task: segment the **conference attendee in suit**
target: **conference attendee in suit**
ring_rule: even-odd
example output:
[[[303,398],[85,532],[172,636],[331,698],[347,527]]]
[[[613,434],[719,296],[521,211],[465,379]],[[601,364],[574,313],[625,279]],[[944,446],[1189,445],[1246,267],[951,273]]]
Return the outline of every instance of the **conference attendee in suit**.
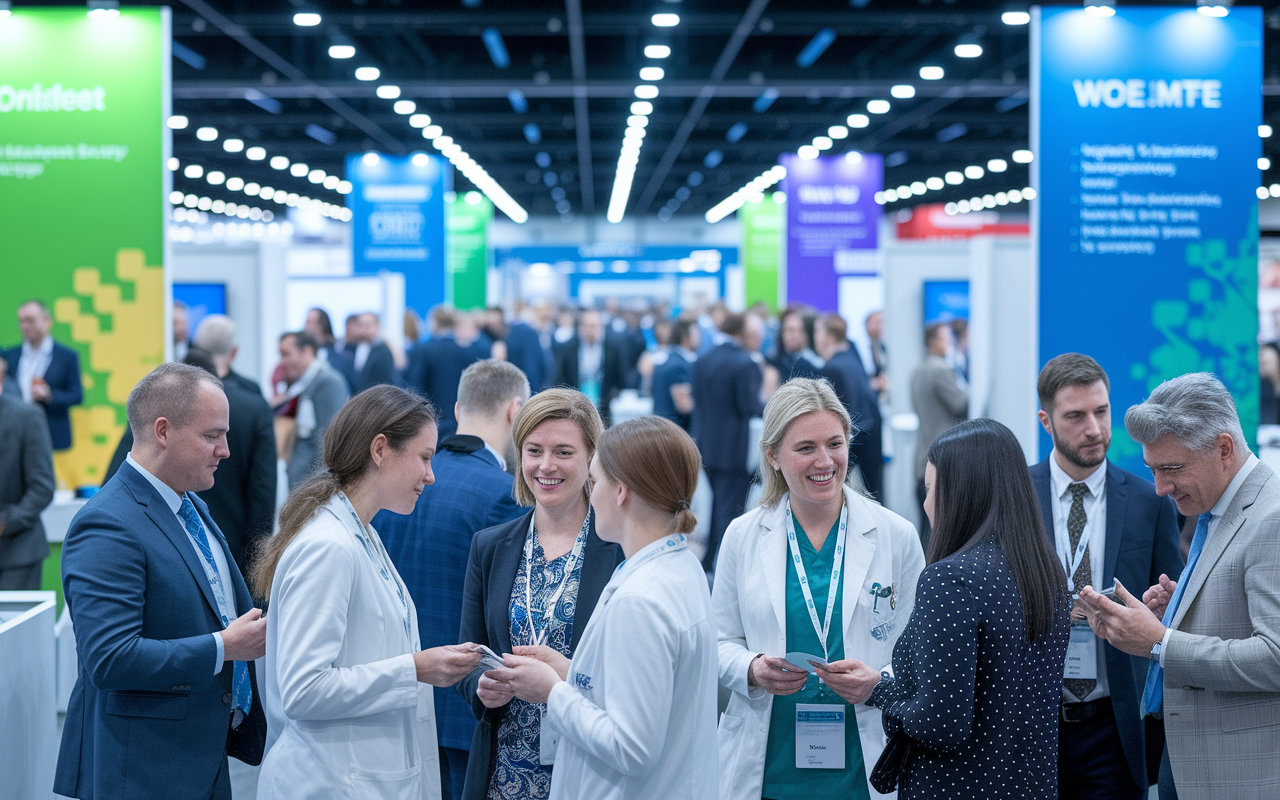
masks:
[[[818,373],[832,385],[849,414],[857,431],[851,446],[851,456],[861,475],[864,487],[875,500],[883,501],[883,430],[878,398],[869,382],[860,355],[847,337],[847,324],[838,314],[826,314],[819,318],[815,327],[815,341],[820,355],[825,363]]]
[[[41,407],[46,418],[54,451],[66,450],[73,445],[69,409],[84,402],[78,356],[75,351],[54,341],[51,334],[53,320],[48,307],[40,300],[30,300],[18,308],[18,321],[23,343],[5,352],[9,375],[17,381],[23,400]]]
[[[596,404],[604,423],[609,424],[609,404],[625,386],[627,371],[635,365],[626,363],[619,336],[606,336],[600,312],[593,309],[584,309],[578,316],[576,334],[555,350],[555,373],[552,383],[557,386],[565,386],[581,391]]]
[[[888,350],[884,338],[884,319],[882,311],[876,310],[867,315],[864,325],[869,341],[869,349],[871,358],[870,381],[872,387],[879,394],[881,402],[888,402],[889,380],[888,374],[889,362]]]
[[[593,402],[577,390],[552,387],[532,397],[519,413],[512,433],[519,461],[514,483],[517,502],[534,509],[512,521],[477,533],[473,538],[465,583],[460,639],[483,644],[499,654],[529,655],[547,661],[564,674],[604,589],[624,555],[618,546],[599,539],[589,501],[588,468],[603,426]],[[546,706],[512,697],[510,688],[485,676],[487,666],[474,670],[458,686],[477,719],[463,796],[468,800],[544,800],[549,796],[556,745],[555,735],[541,728]]]
[[[325,310],[318,308],[311,308],[307,313],[304,330],[317,341],[317,356],[326,359],[330,365],[341,374],[347,383],[348,390],[351,394],[359,391],[360,380],[354,369],[353,360],[351,356],[338,350],[331,319]]]
[[[195,492],[211,487],[218,463],[227,456],[228,405],[218,378],[200,368],[168,362],[144,377],[130,393],[125,408],[136,442],[121,470],[75,515],[64,541],[61,558],[66,609],[74,621],[79,674],[69,700],[53,792],[87,800],[191,797],[230,800],[227,754],[254,765],[260,762],[267,730],[252,662],[264,654],[266,626],[219,528]]]
[[[238,353],[238,346],[236,338],[237,326],[231,318],[222,314],[210,314],[201,319],[191,343],[197,348],[208,354],[218,366],[218,373],[225,386],[230,384],[244,391],[262,396],[261,386],[258,382],[235,371],[232,365]]]
[[[1247,448],[1232,395],[1212,373],[1192,373],[1161,383],[1144,402],[1128,409],[1124,423],[1130,438],[1142,445],[1144,462],[1153,470],[1157,493],[1172,497],[1181,515],[1198,520],[1187,563],[1178,582],[1165,575],[1138,598],[1139,586],[1115,588],[1124,606],[1117,605],[1087,586],[1080,594],[1096,633],[1122,651],[1152,660],[1143,695],[1143,712],[1163,717],[1167,745],[1159,774],[1160,799],[1268,798],[1280,795],[1280,652],[1275,646],[1280,630],[1280,479]]]
[[[1070,603],[1063,574],[1040,518],[1021,447],[1009,428],[983,417],[962,423],[940,435],[928,452],[926,512],[934,526],[925,568],[918,581],[913,612],[894,648],[891,673],[867,666],[859,670],[871,690],[868,705],[881,709],[888,742],[871,782],[882,793],[896,789],[901,800],[944,798],[1057,798],[1058,721],[1069,632]]]
[[[394,355],[387,344],[380,339],[380,321],[377,315],[370,311],[348,316],[346,323],[347,337],[342,344],[342,352],[350,358],[357,380],[358,387],[354,393],[376,385],[396,384],[396,368]]]
[[[703,558],[704,569],[713,571],[718,546],[730,522],[744,512],[753,474],[747,468],[750,418],[763,414],[765,394],[772,394],[772,386],[765,386],[761,368],[752,357],[752,351],[757,348],[763,327],[758,317],[731,313],[725,317],[721,330],[726,339],[694,364],[692,389],[694,405],[691,427],[693,437],[699,448],[712,493],[712,512],[707,549]]]
[[[795,377],[815,378],[820,376],[823,359],[815,350],[815,329],[816,315],[810,307],[796,303],[786,308],[780,315],[776,354],[772,363],[776,368],[782,381]]]
[[[223,532],[234,559],[242,572],[246,575],[256,542],[271,534],[274,522],[277,480],[277,461],[272,412],[262,395],[247,392],[225,379],[222,386],[228,402],[230,428],[227,434],[229,454],[220,464],[212,487],[196,493],[206,503],[215,522]],[[191,346],[182,363],[202,368],[215,375],[230,362],[226,357],[212,357],[202,349]],[[114,476],[135,444],[132,432],[127,428],[106,471],[104,486]],[[213,337],[207,337],[214,345],[219,344]],[[201,329],[210,318],[206,317],[201,324]]]
[[[264,702],[270,733],[257,786],[257,797],[266,800],[327,800],[334,797],[439,800],[440,790],[432,686],[450,686],[470,671],[482,654],[470,643],[422,649],[414,603],[371,522],[380,510],[411,513],[421,491],[434,480],[431,460],[438,445],[434,411],[427,400],[403,389],[384,385],[359,393],[337,414],[325,439],[324,468],[292,493],[281,511],[279,532],[269,540],[252,574],[256,594],[269,599],[263,676]]]
[[[458,425],[454,410],[457,400],[458,385],[465,369],[482,358],[476,351],[460,343],[455,333],[459,316],[452,308],[441,305],[432,311],[432,338],[414,348],[411,354],[406,376],[407,387],[423,394],[434,403],[439,411],[439,425],[440,435],[444,440],[453,435]]]
[[[383,510],[372,521],[416,605],[421,646],[429,648],[456,642],[460,625],[468,554],[474,533],[526,514],[513,498],[513,478],[506,470],[515,460],[512,436],[513,422],[530,393],[528,381],[515,365],[491,359],[474,363],[463,373],[457,394],[458,433],[443,441],[431,464],[437,480],[424,488],[413,511],[407,515]],[[476,722],[469,703],[454,690],[435,689],[435,713],[443,797],[461,800],[468,757]]]
[[[1108,376],[1092,357],[1071,352],[1051,359],[1039,374],[1040,421],[1054,443],[1049,457],[1030,468],[1045,528],[1068,575],[1068,590],[1077,593],[1083,586],[1111,587],[1115,579],[1128,586],[1151,586],[1164,574],[1176,579],[1182,568],[1177,520],[1173,502],[1157,495],[1152,482],[1117,467],[1106,458],[1112,434]],[[1059,727],[1058,784],[1060,800],[1103,798],[1140,800],[1156,777],[1147,775],[1148,736],[1156,753],[1163,747],[1163,733],[1157,719],[1144,724],[1139,704],[1149,662],[1144,658],[1131,656],[1096,638],[1079,612],[1073,618],[1068,673],[1064,676]]]
[[[916,582],[925,562],[917,534],[911,524],[846,485],[852,425],[844,405],[826,381],[794,377],[777,391],[766,406],[761,444],[763,488],[761,505],[731,523],[722,545],[713,593],[719,636],[719,683],[732,693],[719,730],[721,799],[766,798],[777,800],[809,800],[820,797],[864,798],[881,796],[868,787],[868,772],[881,754],[884,738],[880,711],[863,705],[865,693],[847,682],[847,672],[863,662],[876,670],[887,665],[915,601]],[[845,716],[839,733],[842,767],[812,768],[797,767],[797,704],[824,704]],[[822,668],[786,660],[792,653],[807,653],[825,662]],[[815,625],[807,604],[812,599],[818,620],[832,619]]]
[[[696,521],[689,507],[699,475],[699,454],[688,434],[668,420],[650,415],[618,424],[603,434],[591,466],[592,507],[599,509],[600,536],[618,543],[626,557],[601,594],[597,608],[570,663],[553,666],[529,656],[507,655],[504,667],[485,674],[524,701],[547,704],[546,723],[560,735],[550,793],[551,798],[700,800],[719,797],[716,769],[717,666],[715,621],[705,576],[685,540]]]
[[[317,356],[316,342],[308,333],[301,331],[282,334],[279,340],[280,367],[284,380],[290,385],[285,394],[274,399],[272,404],[277,407],[296,398],[296,423],[292,451],[287,461],[287,473],[290,489],[296,488],[315,470],[321,467],[324,434],[329,423],[349,397],[345,382],[340,374]]]
[[[947,360],[954,343],[951,327],[947,323],[939,322],[928,325],[925,330],[926,355],[913,372],[911,378],[912,407],[918,418],[915,457],[915,475],[917,483],[917,498],[922,508],[926,492],[924,478],[929,448],[941,434],[968,414],[968,390],[959,384],[954,370]],[[929,515],[921,515],[920,536],[927,551],[930,532]]]
[[[48,428],[40,411],[22,400],[6,381],[7,362],[0,360],[0,591],[34,591],[40,588],[43,561],[50,553],[40,514],[53,500],[55,482]]]
[[[507,360],[519,367],[525,374],[533,391],[539,391],[547,385],[548,373],[548,355],[541,342],[541,338],[537,330],[527,323],[517,318],[513,318],[507,327],[506,343],[507,347]]]
[[[695,321],[687,318],[676,321],[671,327],[670,339],[671,343],[667,349],[666,359],[655,367],[652,380],[653,413],[671,420],[687,431],[690,427],[694,403],[692,389],[692,374],[701,336]]]

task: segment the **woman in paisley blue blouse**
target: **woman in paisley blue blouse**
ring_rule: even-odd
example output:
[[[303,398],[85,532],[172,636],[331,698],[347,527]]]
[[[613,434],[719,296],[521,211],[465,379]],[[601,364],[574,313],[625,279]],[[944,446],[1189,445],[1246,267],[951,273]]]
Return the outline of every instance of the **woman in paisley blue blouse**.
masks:
[[[581,391],[551,388],[534,396],[521,410],[512,431],[519,462],[515,483],[516,500],[534,509],[514,521],[478,532],[473,539],[464,594],[460,641],[480,642],[500,654],[507,653],[532,656],[551,664],[563,678],[567,673],[570,658],[602,591],[623,557],[620,547],[597,538],[589,497],[588,468],[604,426],[595,407]],[[556,741],[542,735],[541,719],[546,707],[511,697],[506,686],[486,678],[480,666],[459,684],[459,691],[470,701],[479,722],[473,739],[463,797],[467,800],[540,800],[548,796]]]

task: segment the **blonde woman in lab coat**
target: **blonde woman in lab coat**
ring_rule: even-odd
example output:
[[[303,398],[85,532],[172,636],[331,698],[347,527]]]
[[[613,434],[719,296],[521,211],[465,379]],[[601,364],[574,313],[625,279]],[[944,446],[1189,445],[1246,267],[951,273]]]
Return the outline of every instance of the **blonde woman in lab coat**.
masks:
[[[430,465],[437,443],[436,415],[427,400],[398,388],[380,385],[358,394],[339,411],[325,434],[324,470],[293,491],[280,514],[280,530],[267,544],[253,572],[256,594],[269,597],[263,689],[269,736],[256,792],[261,800],[438,800],[441,796],[432,686],[451,686],[468,673],[481,656],[473,644],[455,645],[421,651],[413,602],[370,521],[380,509],[410,514],[423,487],[434,480]]]
[[[846,485],[851,425],[845,409],[827,381],[794,378],[777,391],[766,406],[760,449],[764,489],[760,506],[733,521],[725,533],[717,566],[713,599],[719,633],[720,682],[733,693],[718,728],[721,795],[726,800],[812,800],[823,796],[855,800],[881,797],[867,779],[886,743],[879,710],[865,705],[875,682],[860,677],[890,665],[893,647],[913,609],[916,580],[925,564],[921,544],[912,525]]]
[[[528,657],[508,656],[506,669],[488,672],[492,679],[506,682],[516,697],[549,704],[545,724],[560,734],[550,800],[714,800],[718,796],[715,733],[717,705],[715,624],[705,577],[698,559],[688,551],[685,536],[696,522],[688,507],[696,486],[700,460],[696,446],[685,432],[669,420],[649,415],[619,425],[604,432],[589,471],[593,482],[591,501],[600,538],[619,543],[626,557],[604,590],[563,679],[550,666]]]

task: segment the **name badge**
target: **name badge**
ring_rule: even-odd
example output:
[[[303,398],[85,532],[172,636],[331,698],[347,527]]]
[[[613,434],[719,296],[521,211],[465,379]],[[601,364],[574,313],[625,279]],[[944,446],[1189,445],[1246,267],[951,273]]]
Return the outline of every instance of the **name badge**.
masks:
[[[796,768],[801,769],[845,769],[845,733],[846,709],[845,705],[809,704],[796,704]]]
[[[1064,679],[1097,679],[1097,638],[1087,624],[1073,624],[1070,629],[1069,645],[1064,670]]]
[[[547,710],[544,705],[540,711],[539,754],[539,765],[548,766],[554,764],[560,736],[560,732],[546,723]]]

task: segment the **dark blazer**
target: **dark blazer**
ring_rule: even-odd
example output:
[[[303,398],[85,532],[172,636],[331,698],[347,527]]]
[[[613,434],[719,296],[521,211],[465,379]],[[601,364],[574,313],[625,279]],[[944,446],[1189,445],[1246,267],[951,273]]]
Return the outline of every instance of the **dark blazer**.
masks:
[[[358,375],[359,387],[356,392],[378,385],[385,384],[395,385],[397,383],[394,357],[388,345],[384,342],[379,341],[371,345],[370,350],[363,366]],[[354,348],[350,348],[350,353],[354,363]]]
[[[625,362],[622,340],[606,333],[603,342],[601,387],[598,407],[605,424],[609,425],[609,404],[625,387],[628,368]],[[554,350],[555,369],[552,384],[558,386],[567,386],[574,389],[580,389],[579,360],[581,339],[576,335]]]
[[[482,358],[475,349],[461,346],[452,335],[441,335],[413,347],[406,375],[408,387],[425,395],[436,407],[439,414],[438,424],[439,438],[443,440],[453,435],[457,426],[454,409],[457,399],[458,387],[463,371],[469,366]]]
[[[676,407],[670,391],[673,386],[692,384],[692,371],[694,361],[687,358],[679,349],[670,349],[666,360],[654,369],[652,380],[653,413],[671,420],[687,431],[691,422],[691,415],[682,414]]]
[[[262,390],[259,383],[245,376],[238,373],[233,370],[229,370],[228,374],[222,378],[224,384],[233,384],[244,391],[262,396]]]
[[[337,349],[336,344],[328,344],[321,346],[320,350],[325,352],[327,361],[343,378],[351,395],[360,391],[360,378],[355,369],[352,354]]]
[[[234,558],[242,573],[247,573],[255,541],[271,534],[274,526],[277,483],[277,457],[272,411],[261,394],[246,393],[230,381],[224,379],[224,389],[229,405],[228,457],[218,464],[213,488],[197,493],[208,504],[211,514],[223,532]],[[109,465],[103,482],[105,486],[124,462],[134,443],[132,431],[127,427]]]
[[[1107,588],[1118,578],[1136,597],[1157,581],[1162,573],[1177,581],[1183,568],[1175,506],[1170,498],[1158,496],[1151,482],[1108,461],[1106,485],[1106,527],[1102,574],[1095,577],[1096,587]],[[1145,733],[1140,705],[1149,665],[1148,658],[1130,656],[1101,640],[1105,655],[1107,680],[1122,748],[1137,786],[1147,787],[1156,777],[1147,775]],[[1046,528],[1053,540],[1054,524],[1051,471],[1048,458],[1029,468]]]
[[[411,515],[381,511],[372,522],[416,605],[422,649],[456,643],[462,612],[466,566],[474,533],[525,515],[526,510],[515,503],[512,494],[513,477],[499,467],[496,457],[485,449],[483,440],[474,436],[455,435],[444,441],[432,462],[436,482],[425,487]],[[469,750],[476,723],[469,703],[450,687],[434,689],[438,741],[441,747]]]
[[[51,398],[48,403],[37,404],[44,410],[48,423],[53,450],[63,450],[72,446],[72,434],[69,413],[70,407],[83,403],[83,393],[78,356],[73,350],[54,341],[49,365],[43,377],[51,390]],[[22,354],[22,346],[18,345],[5,353],[9,375],[16,379]]]
[[[904,733],[911,741],[911,752],[902,772],[898,796],[904,800],[923,798],[1057,798],[1059,705],[1069,632],[1069,598],[1062,592],[1051,631],[1027,643],[1020,592],[1001,548],[984,541],[926,567],[918,580],[914,610],[894,648],[892,662],[894,677],[881,679],[867,704],[882,709],[885,734]]]
[[[0,537],[0,570],[37,564],[49,555],[49,548],[40,514],[53,500],[55,483],[50,436],[43,415],[38,408],[24,402],[19,395],[11,395],[7,388],[0,396],[0,523],[4,524]]]
[[[536,330],[524,322],[517,321],[510,324],[506,338],[507,352],[507,360],[521,369],[528,378],[532,392],[537,392],[546,386],[549,371],[547,354],[542,346],[540,336]]]
[[[521,560],[533,510],[516,519],[476,533],[472,542],[465,586],[462,618],[458,641],[484,644],[500,654],[511,652],[509,607],[511,592]],[[467,800],[484,800],[497,754],[497,733],[506,708],[487,709],[476,695],[478,680],[485,670],[477,669],[457,684],[457,690],[470,704],[478,723],[473,737],[463,798]],[[598,598],[624,557],[619,545],[601,540],[595,533],[594,513],[584,550],[577,601],[571,636],[571,652],[575,649],[595,608]]]
[[[861,470],[866,487],[878,499],[883,499],[882,421],[876,393],[871,387],[861,359],[855,346],[851,344],[848,348],[833,355],[820,370],[821,376],[830,382],[837,396],[845,407],[858,431],[851,444],[851,450]]]
[[[128,463],[74,517],[62,549],[62,576],[67,607],[75,622],[79,669],[68,707],[53,791],[68,797],[166,800],[177,797],[231,798],[226,762],[228,747],[239,746],[238,734],[229,734],[233,667],[228,662],[214,675],[215,641],[210,634],[223,629],[202,561],[179,521],[148,481]],[[193,504],[226,558],[238,613],[253,607],[250,594],[226,542],[203,501],[194,496]],[[260,691],[249,663],[254,700],[252,715],[240,727],[262,725],[248,754],[256,764],[266,741]]]
[[[707,470],[729,470],[745,473],[750,419],[763,413],[760,391],[763,379],[761,369],[735,339],[717,346],[694,363],[692,388],[695,405],[691,425],[691,433],[698,447]]]

